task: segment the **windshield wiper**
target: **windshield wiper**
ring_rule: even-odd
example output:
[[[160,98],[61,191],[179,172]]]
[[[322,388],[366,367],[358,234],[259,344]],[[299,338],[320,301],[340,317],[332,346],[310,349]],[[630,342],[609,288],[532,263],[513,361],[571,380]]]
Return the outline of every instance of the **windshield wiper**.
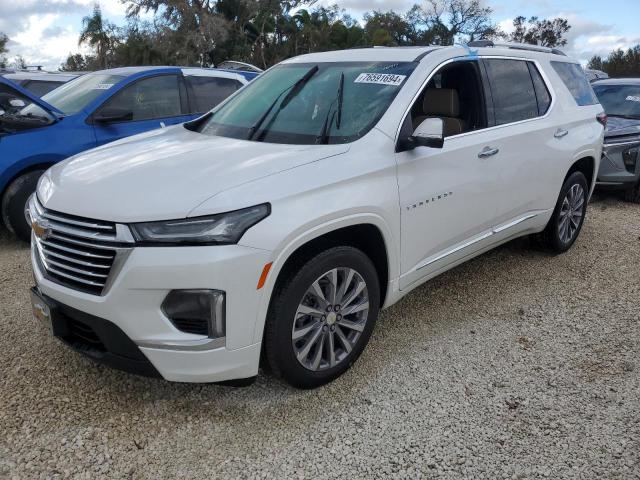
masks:
[[[320,68],[316,65],[308,70],[303,77],[302,77],[292,85],[283,90],[275,99],[272,103],[259,119],[250,127],[247,137],[248,140],[251,140],[262,124],[266,119],[283,95],[288,91],[289,92],[282,102],[278,111],[271,120],[269,124],[270,125],[278,114],[299,92],[302,88],[319,69]]]
[[[327,144],[329,140],[329,133],[330,127],[333,123],[334,118],[336,118],[336,127],[339,131],[341,123],[343,102],[344,80],[344,73],[342,72],[340,76],[337,97],[330,105],[320,133],[316,139],[316,143]],[[333,105],[337,100],[337,110],[332,114],[332,109]]]

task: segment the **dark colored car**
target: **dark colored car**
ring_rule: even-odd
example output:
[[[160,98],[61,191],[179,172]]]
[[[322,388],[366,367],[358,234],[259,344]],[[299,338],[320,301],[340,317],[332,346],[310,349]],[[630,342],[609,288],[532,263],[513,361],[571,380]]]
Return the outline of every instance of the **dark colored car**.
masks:
[[[587,78],[590,82],[592,82],[603,79],[608,79],[610,76],[606,73],[600,70],[589,69],[585,69],[585,74]]]
[[[46,94],[67,82],[73,80],[84,73],[78,73],[66,72],[64,73],[36,71],[17,71],[0,74],[4,77],[8,79],[40,97]]]
[[[604,142],[603,157],[601,161],[598,176],[598,185],[624,189],[626,200],[636,203],[640,203],[640,78],[625,78],[600,80],[592,84],[594,90],[600,102],[605,109],[608,119]]]

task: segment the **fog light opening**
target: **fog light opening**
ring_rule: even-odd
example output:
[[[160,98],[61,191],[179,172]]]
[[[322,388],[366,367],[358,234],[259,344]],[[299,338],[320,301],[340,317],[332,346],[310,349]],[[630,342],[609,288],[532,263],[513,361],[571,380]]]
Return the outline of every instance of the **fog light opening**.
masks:
[[[226,309],[225,292],[216,290],[171,290],[161,305],[161,310],[177,329],[183,332],[199,335],[205,335],[211,338],[223,338],[226,334]]]

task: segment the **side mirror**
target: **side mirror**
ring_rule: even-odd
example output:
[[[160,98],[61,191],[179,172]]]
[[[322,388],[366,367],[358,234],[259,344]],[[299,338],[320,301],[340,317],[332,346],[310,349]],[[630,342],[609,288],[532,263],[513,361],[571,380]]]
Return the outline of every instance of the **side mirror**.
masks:
[[[416,129],[410,139],[415,146],[422,146],[434,148],[442,148],[444,143],[444,124],[442,119],[438,118],[426,118]]]
[[[12,107],[18,108],[22,108],[26,106],[26,103],[22,100],[18,98],[14,98],[10,100],[9,103]]]
[[[133,119],[133,112],[130,110],[120,108],[112,107],[106,107],[97,112],[93,117],[94,122],[99,123],[113,123],[123,121],[129,121]]]

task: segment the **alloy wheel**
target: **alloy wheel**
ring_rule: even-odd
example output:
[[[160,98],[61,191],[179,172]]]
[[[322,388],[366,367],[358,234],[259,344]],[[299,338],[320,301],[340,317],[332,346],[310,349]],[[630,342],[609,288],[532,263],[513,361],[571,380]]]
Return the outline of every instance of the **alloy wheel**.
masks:
[[[580,184],[574,184],[568,191],[562,203],[558,218],[558,231],[561,241],[566,244],[570,243],[574,239],[583,219],[585,203],[585,192],[583,188]]]
[[[309,370],[316,371],[334,367],[344,361],[355,346],[366,326],[369,312],[369,296],[366,283],[361,275],[356,270],[349,268],[335,268],[320,276],[309,286],[297,308],[292,329],[292,343],[295,355],[301,365]]]

